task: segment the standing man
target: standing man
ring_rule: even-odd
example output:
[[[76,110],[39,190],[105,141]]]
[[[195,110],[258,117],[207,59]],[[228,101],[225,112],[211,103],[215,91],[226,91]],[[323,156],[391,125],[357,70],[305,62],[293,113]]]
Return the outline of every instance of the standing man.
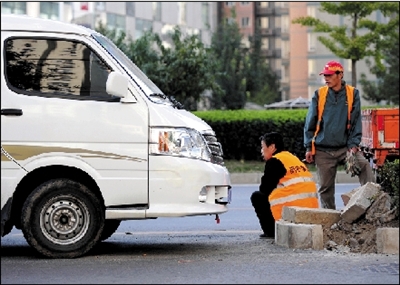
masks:
[[[250,199],[260,223],[263,233],[259,236],[262,238],[274,238],[275,234],[275,221],[281,219],[282,210],[284,206],[294,206],[312,208],[318,208],[318,201],[316,184],[313,180],[312,175],[308,170],[304,163],[299,160],[295,155],[285,150],[282,136],[279,133],[274,132],[267,133],[261,137],[261,153],[264,160],[266,161],[264,170],[264,174],[261,178],[261,183],[258,191],[253,192]]]
[[[370,165],[359,149],[359,145],[361,141],[362,131],[360,96],[359,90],[347,84],[343,79],[344,73],[343,67],[339,62],[333,61],[329,61],[319,75],[323,75],[325,80],[326,85],[315,91],[307,114],[304,129],[304,143],[306,150],[306,161],[309,163],[315,162],[320,186],[318,192],[320,197],[321,207],[329,209],[336,209],[335,200],[335,180],[337,172],[337,167],[344,162],[347,154],[355,156],[355,160],[359,167],[359,180],[361,185],[371,182],[375,182],[374,176]]]

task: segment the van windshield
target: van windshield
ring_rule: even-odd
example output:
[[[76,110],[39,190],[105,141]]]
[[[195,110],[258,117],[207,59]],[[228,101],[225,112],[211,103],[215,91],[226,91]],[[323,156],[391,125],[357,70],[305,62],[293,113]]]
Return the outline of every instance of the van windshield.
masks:
[[[124,54],[112,41],[98,33],[93,33],[92,36],[107,52],[111,55],[138,84],[143,91],[148,96],[155,93],[158,94],[164,94],[144,73]]]

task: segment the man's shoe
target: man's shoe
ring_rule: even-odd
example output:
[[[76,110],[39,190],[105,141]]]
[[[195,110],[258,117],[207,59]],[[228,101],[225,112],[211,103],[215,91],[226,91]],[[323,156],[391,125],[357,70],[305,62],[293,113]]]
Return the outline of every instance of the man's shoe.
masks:
[[[268,235],[264,233],[260,235],[260,238],[264,238],[271,239],[275,237],[273,236]]]

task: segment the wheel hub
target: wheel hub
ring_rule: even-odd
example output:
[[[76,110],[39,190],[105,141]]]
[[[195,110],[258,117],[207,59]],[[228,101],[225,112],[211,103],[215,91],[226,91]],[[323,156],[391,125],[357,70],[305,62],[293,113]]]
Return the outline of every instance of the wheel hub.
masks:
[[[41,215],[42,231],[47,238],[58,244],[66,244],[73,243],[82,238],[87,230],[90,216],[88,209],[78,203],[65,198],[59,198],[55,201],[49,201],[42,210]]]

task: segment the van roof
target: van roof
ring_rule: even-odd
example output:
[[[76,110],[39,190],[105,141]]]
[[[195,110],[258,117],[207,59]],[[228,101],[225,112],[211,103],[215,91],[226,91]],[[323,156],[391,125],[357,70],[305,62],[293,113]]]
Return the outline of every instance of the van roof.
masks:
[[[32,17],[26,15],[2,14],[1,17],[1,31],[24,31],[45,32],[68,33],[80,34],[89,35],[95,32],[83,26],[75,24],[67,23],[59,21],[52,20]]]

